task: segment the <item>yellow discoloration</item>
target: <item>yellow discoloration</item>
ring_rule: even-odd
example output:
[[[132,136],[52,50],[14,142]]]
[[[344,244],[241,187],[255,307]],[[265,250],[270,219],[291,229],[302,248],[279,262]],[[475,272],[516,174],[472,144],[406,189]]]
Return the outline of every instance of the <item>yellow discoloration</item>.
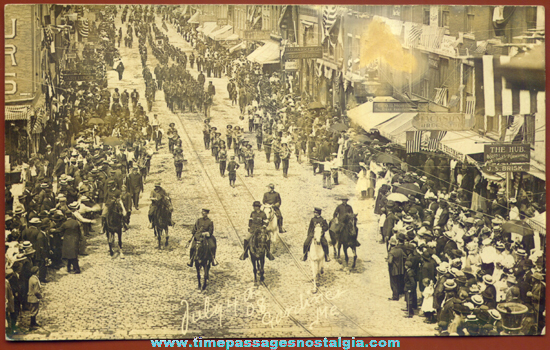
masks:
[[[415,57],[409,53],[403,50],[402,46],[397,37],[393,35],[389,26],[377,18],[368,27],[361,37],[361,46],[360,65],[363,67],[368,65],[377,59],[385,61],[393,68],[400,71],[409,72],[413,72],[417,65]]]

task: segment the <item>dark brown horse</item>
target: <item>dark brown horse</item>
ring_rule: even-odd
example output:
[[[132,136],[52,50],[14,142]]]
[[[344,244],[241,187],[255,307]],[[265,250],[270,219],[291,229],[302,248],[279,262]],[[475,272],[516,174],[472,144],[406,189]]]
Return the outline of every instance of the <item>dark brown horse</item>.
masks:
[[[195,252],[193,260],[196,267],[198,282],[198,289],[205,290],[207,286],[207,282],[209,278],[209,271],[213,260],[211,248],[208,241],[207,237],[202,236],[196,243]],[[205,283],[201,284],[201,267],[204,271],[204,282]]]
[[[158,241],[158,249],[161,249],[161,241],[163,233],[165,234],[166,238],[165,242],[165,246],[168,246],[168,238],[169,240],[168,232],[168,228],[171,224],[171,214],[166,200],[160,200],[157,204],[153,213],[153,217],[152,224],[154,231],[155,236]]]
[[[357,214],[345,214],[339,224],[334,224],[334,218],[331,222],[329,231],[334,249],[334,256],[340,258],[340,250],[343,245],[346,265],[348,264],[348,256],[347,252],[348,248],[352,249],[354,256],[352,268],[355,268],[357,259],[356,248],[360,245],[357,241],[358,230],[357,225]],[[338,247],[337,249],[338,253],[336,254],[336,243]]]
[[[125,258],[122,251],[122,239],[121,241],[124,216],[125,214],[120,201],[116,200],[111,203],[107,208],[107,213],[106,217],[103,222],[103,230],[107,237],[109,246],[109,251],[111,256],[114,256],[113,248],[115,237],[114,238],[115,232],[118,236],[118,244],[121,258]]]
[[[258,230],[252,235],[250,243],[250,251],[251,261],[253,266],[254,278],[254,282],[257,283],[257,274],[260,278],[260,282],[264,282],[264,268],[265,260],[267,249],[267,244],[269,237],[269,235],[265,229]]]

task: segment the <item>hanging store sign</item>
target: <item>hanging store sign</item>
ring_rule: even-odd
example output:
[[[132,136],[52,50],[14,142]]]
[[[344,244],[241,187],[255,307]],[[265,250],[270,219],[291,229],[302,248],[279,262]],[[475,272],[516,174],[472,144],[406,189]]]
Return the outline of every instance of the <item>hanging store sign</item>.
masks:
[[[492,164],[486,165],[483,169],[484,171],[489,172],[526,172],[530,171],[530,164],[528,163],[522,163],[518,164]]]
[[[429,102],[420,102],[416,104],[415,103],[399,102],[373,102],[373,112],[378,113],[394,113],[413,112],[428,112]],[[416,106],[418,108],[412,108]]]
[[[35,66],[36,58],[33,59],[37,45],[33,46],[33,35],[35,27],[33,20],[33,16],[32,5],[6,5],[5,8],[5,71],[5,102],[34,98],[35,92],[35,86],[33,82],[36,81],[35,74]]]
[[[469,130],[471,126],[467,125],[464,113],[420,113],[412,119],[412,125],[418,130],[430,130],[453,131],[462,131]]]
[[[495,144],[485,145],[484,156],[485,154],[485,162],[489,162],[497,164],[516,163],[530,163],[530,144],[509,144],[493,143]]]
[[[297,61],[293,61],[293,60],[291,61],[286,61],[285,64],[285,70],[288,71],[297,71],[298,69]]]
[[[440,56],[436,54],[430,53],[429,52],[428,60],[428,64],[430,68],[438,69],[439,67]]]
[[[244,30],[242,33],[241,37],[245,40],[253,41],[266,40],[270,39],[271,30]]]
[[[318,58],[322,58],[323,56],[322,46],[307,46],[305,47],[286,47],[284,53],[284,59],[301,59]]]

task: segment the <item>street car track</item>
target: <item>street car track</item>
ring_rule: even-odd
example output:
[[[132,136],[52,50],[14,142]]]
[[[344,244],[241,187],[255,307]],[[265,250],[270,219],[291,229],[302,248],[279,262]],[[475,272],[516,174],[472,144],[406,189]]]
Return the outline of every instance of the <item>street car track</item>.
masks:
[[[205,167],[200,155],[196,150],[188,133],[185,127],[185,123],[182,122],[182,115],[177,115],[179,116],[178,120],[183,129],[189,144],[189,149],[193,151],[198,159],[203,172],[210,185],[211,189],[216,195],[217,199],[224,211],[226,217],[231,225],[233,234],[242,249],[243,247],[243,243],[231,218],[219,194],[214,185],[212,180]],[[317,337],[308,328],[288,312],[286,311],[288,310],[280,300],[274,294],[266,284],[262,282],[261,284],[266,290],[273,300],[282,310],[288,317],[291,320],[298,326],[313,337]],[[250,193],[248,187],[247,189]]]
[[[196,150],[182,120],[183,116],[182,114],[178,114],[179,118],[178,119],[186,135],[190,148],[195,154],[201,165],[202,170],[205,173],[209,183],[223,209],[232,227],[232,230],[242,249],[243,247],[242,240],[238,233],[236,228],[220,196],[215,187],[209,174],[205,167],[200,155]],[[359,329],[364,332],[364,336],[372,336],[371,332],[370,332],[365,329],[351,317],[347,315],[319,289],[318,291],[322,296],[324,301],[329,304],[339,312],[342,316],[348,320]],[[313,284],[313,276],[307,271],[305,269],[300,262],[300,259],[294,255],[287,244],[281,236],[279,235],[280,240],[294,262],[294,264],[301,273]],[[272,290],[263,281],[261,283],[276,303],[280,306],[283,311],[286,311],[286,309],[280,300],[274,295]],[[237,175],[237,176],[254,202],[257,200],[254,196],[241,175]],[[186,112],[186,116],[192,117],[196,123],[203,124],[199,114],[196,113],[192,116]],[[313,334],[301,323],[293,317],[289,315],[290,319],[313,336]]]

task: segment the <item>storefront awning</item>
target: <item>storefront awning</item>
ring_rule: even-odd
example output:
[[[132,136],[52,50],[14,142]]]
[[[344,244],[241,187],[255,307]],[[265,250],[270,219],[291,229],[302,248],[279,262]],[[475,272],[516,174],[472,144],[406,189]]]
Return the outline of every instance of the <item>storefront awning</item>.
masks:
[[[246,43],[244,42],[242,42],[234,46],[229,49],[229,53],[232,53],[238,50],[242,50],[246,48]]]
[[[356,124],[363,128],[366,132],[374,128],[378,125],[383,123],[400,114],[401,113],[372,113],[373,107],[373,102],[366,102],[352,109],[347,112],[348,117]]]
[[[205,22],[203,28],[203,34],[206,36],[218,29],[217,23],[215,22]]]
[[[196,12],[194,12],[196,13],[192,15],[188,21],[188,23],[193,24],[199,24],[199,17],[200,15],[198,11]]]
[[[412,120],[418,113],[412,112],[414,113],[402,113],[398,115],[375,127],[379,131],[381,135],[390,140],[394,143],[402,145],[406,145],[406,131],[416,130],[412,124]]]
[[[222,40],[227,41],[239,40],[239,35],[236,33],[234,33],[232,34]]]
[[[5,121],[9,121],[28,120],[30,107],[29,105],[17,105],[15,106],[5,106]]]
[[[208,36],[213,39],[216,40],[221,40],[231,35],[232,34],[231,31],[233,27],[230,25],[226,25],[221,28],[211,32]]]
[[[276,41],[272,40],[264,40],[265,44],[261,47],[252,52],[247,58],[249,61],[254,62],[261,64],[274,64],[280,62],[280,43]]]

